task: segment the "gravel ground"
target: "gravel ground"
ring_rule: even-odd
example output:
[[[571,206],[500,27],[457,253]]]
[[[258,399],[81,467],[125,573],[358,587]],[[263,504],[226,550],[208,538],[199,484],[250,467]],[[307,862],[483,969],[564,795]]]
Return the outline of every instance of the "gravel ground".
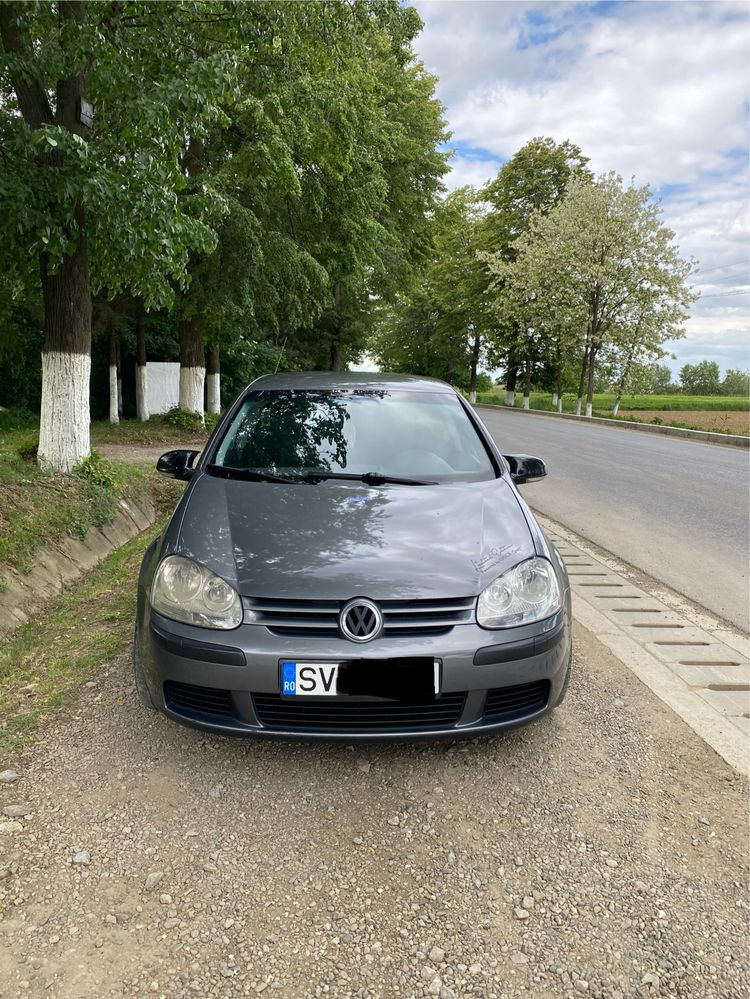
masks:
[[[565,705],[542,723],[495,738],[452,744],[357,747],[245,742],[204,736],[144,712],[131,691],[126,654],[106,667],[98,684],[83,688],[77,708],[58,716],[14,767],[19,774],[0,777],[0,995],[70,997],[146,996],[421,997],[608,996],[747,997],[747,957],[746,784],[586,632],[577,629],[577,672]]]

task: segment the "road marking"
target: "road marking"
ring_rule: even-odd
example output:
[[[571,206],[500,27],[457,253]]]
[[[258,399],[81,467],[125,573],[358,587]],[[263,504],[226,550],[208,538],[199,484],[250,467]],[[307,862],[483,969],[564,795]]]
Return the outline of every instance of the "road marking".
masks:
[[[539,520],[569,569],[573,601],[573,613],[576,620],[595,635],[629,669],[734,768],[746,774],[750,757],[750,650],[748,640],[705,612],[696,610],[658,588],[659,596],[641,589],[614,568],[614,559],[599,557],[586,548],[586,543],[568,530],[537,514]],[[620,599],[648,601],[649,606],[625,607],[616,605]],[[612,594],[606,590],[626,586],[627,594]],[[580,572],[583,557],[593,571]]]

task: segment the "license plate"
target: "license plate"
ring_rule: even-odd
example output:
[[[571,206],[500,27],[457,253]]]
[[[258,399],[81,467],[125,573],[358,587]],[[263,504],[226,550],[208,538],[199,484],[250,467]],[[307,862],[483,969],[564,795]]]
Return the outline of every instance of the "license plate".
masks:
[[[338,663],[283,661],[281,665],[281,696],[335,696],[337,692]]]
[[[280,690],[283,697],[302,696],[316,697],[325,696],[371,696],[405,700],[440,696],[441,665],[439,660],[425,657],[419,658],[372,661],[366,660],[339,662],[281,661]]]

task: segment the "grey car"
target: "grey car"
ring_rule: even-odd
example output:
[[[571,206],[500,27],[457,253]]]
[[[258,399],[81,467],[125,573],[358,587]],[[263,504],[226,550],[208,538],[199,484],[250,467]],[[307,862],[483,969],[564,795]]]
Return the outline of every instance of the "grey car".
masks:
[[[284,738],[366,740],[474,736],[530,722],[558,706],[565,694],[572,668],[570,590],[562,560],[543,534],[516,486],[547,474],[543,461],[524,455],[502,455],[472,408],[447,384],[427,378],[353,373],[301,373],[262,376],[244,390],[219,422],[202,452],[173,450],[159,458],[158,469],[188,483],[171,520],[145,553],[139,577],[134,655],[135,683],[143,701],[181,723],[227,734]]]

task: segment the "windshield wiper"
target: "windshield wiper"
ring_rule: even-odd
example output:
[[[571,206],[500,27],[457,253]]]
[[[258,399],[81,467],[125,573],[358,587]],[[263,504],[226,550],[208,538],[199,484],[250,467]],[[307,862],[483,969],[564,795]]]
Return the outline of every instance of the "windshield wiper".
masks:
[[[361,481],[368,485],[396,484],[417,486],[438,485],[436,481],[432,481],[386,475],[376,472],[354,473],[322,471],[307,473],[299,477],[303,481],[318,481],[326,479],[331,479],[355,481]]]
[[[262,481],[280,483],[293,483],[301,481],[299,477],[284,476],[271,473],[214,464],[209,464],[208,469],[209,473],[221,477],[232,479],[239,479],[249,481]]]

